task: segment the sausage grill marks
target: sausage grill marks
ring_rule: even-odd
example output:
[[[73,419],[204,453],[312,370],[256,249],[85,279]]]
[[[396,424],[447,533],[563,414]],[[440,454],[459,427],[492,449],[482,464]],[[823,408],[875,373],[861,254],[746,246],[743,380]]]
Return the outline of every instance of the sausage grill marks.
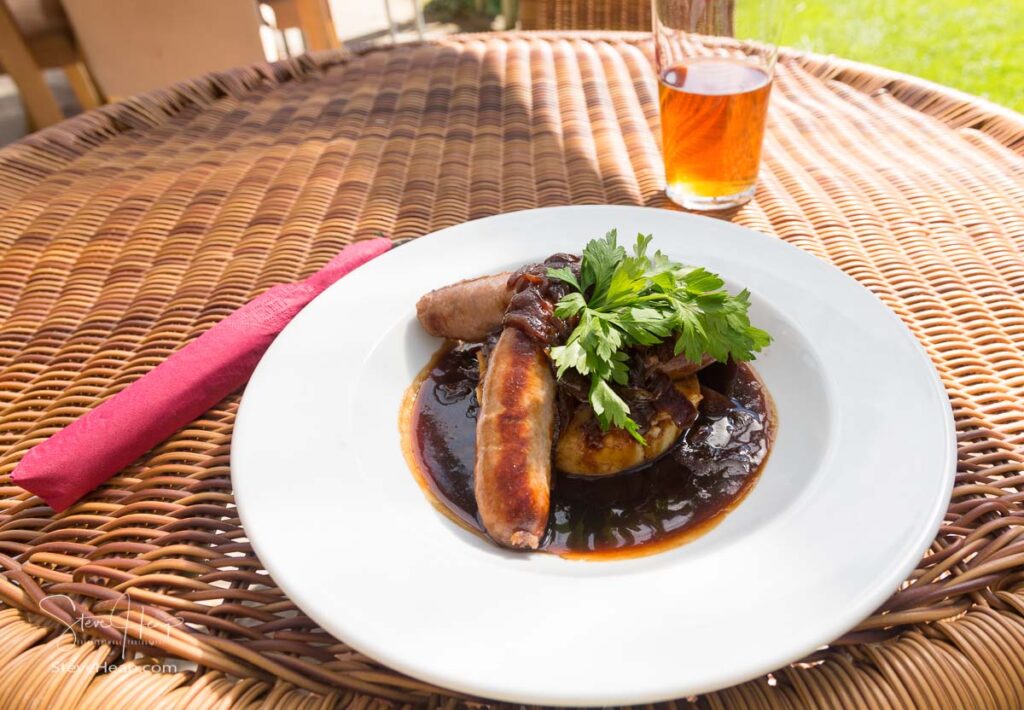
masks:
[[[548,521],[550,501],[551,453],[554,434],[554,404],[555,380],[543,346],[516,328],[506,327],[489,358],[484,380],[477,425],[474,491],[480,519],[489,535],[498,543],[513,548],[536,549],[542,540]]]

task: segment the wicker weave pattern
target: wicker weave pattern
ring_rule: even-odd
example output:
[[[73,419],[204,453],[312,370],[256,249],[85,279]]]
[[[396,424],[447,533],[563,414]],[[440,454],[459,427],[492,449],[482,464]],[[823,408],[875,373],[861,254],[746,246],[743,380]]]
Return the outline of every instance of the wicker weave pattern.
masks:
[[[523,30],[611,30],[650,31],[652,24],[652,0],[520,0],[520,21]]]
[[[567,203],[664,204],[650,46],[644,36],[491,35],[351,56],[333,55],[208,77],[80,117],[0,152],[0,566],[0,707],[17,707],[32,699],[52,707],[209,706],[215,701],[301,707],[444,701],[445,694],[381,667],[326,635],[286,599],[255,558],[233,508],[228,455],[236,394],[61,516],[10,483],[8,475],[24,451],[140,375],[252,296],[277,283],[308,275],[348,242],[380,232],[403,238],[496,212]],[[735,214],[734,221],[778,236],[838,265],[880,296],[915,332],[938,367],[954,404],[960,440],[959,477],[944,529],[906,586],[851,634],[803,664],[699,700],[710,707],[1019,707],[1024,705],[1024,458],[1020,446],[1024,423],[1024,117],[921,82],[851,63],[784,54],[773,99],[764,178],[755,202]],[[75,646],[61,628],[88,612],[103,620],[80,632],[98,638],[132,638],[131,664],[100,674],[111,646]],[[193,660],[199,673],[145,670],[150,656]],[[53,663],[71,664],[75,672],[52,672]],[[74,603],[42,600],[63,593]]]

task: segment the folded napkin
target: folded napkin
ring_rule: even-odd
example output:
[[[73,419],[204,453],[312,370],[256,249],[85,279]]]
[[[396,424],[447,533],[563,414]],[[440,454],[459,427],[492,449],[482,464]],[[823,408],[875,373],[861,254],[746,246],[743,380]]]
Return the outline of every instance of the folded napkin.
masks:
[[[301,282],[276,286],[255,298],[170,357],[147,374],[26,453],[12,474],[13,482],[44,499],[56,512],[64,509],[206,411],[248,380],[264,352],[287,323],[320,292],[355,268],[390,249],[391,242],[386,238],[376,238],[351,244],[322,269]]]

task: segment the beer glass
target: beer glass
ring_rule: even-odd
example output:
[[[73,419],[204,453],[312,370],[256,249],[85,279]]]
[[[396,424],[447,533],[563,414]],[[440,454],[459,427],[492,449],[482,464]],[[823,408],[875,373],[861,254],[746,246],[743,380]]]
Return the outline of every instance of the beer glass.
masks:
[[[776,23],[775,0],[652,0],[666,187],[668,197],[685,208],[702,211],[725,209],[746,203],[754,195],[777,51],[773,42]],[[754,37],[754,41],[737,41],[737,27],[743,37]]]

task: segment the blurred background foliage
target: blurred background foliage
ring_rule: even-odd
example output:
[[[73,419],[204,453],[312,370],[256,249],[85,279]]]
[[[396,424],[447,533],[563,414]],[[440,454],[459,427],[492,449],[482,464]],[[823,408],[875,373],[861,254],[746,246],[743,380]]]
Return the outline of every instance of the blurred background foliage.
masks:
[[[799,0],[795,2],[777,2],[779,44],[870,63],[936,81],[1024,112],[1024,0]],[[745,0],[738,0],[738,7],[741,12]]]

